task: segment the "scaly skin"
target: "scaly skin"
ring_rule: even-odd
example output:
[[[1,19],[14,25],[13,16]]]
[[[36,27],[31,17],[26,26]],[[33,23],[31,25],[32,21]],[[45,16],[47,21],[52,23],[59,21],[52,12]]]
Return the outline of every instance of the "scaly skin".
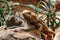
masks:
[[[45,34],[43,34],[45,38],[45,40],[50,40],[52,40],[48,38],[53,36],[51,35],[55,35],[53,31],[52,33],[48,28],[42,21],[42,20],[37,19],[37,17],[36,16],[31,14],[32,13],[24,13],[23,15],[26,21],[30,24],[35,26],[36,30],[36,34],[39,36],[41,33],[41,32]],[[48,39],[46,39],[46,38],[47,38]]]

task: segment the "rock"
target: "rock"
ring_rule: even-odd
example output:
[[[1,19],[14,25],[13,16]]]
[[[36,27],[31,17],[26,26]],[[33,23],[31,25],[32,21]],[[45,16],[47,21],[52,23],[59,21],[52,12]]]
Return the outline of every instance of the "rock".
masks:
[[[37,40],[41,39],[33,35],[29,32],[26,32],[18,28],[16,29],[15,27],[15,29],[11,29],[5,30],[4,29],[0,30],[0,40],[21,40],[19,39],[24,40],[24,39],[28,40],[26,39],[31,40],[29,39],[34,40],[32,39]],[[17,30],[17,29],[20,30],[20,32],[18,31]],[[1,28],[0,27],[0,29],[1,29]],[[16,30],[16,33],[15,31]],[[32,32],[33,32],[33,31],[32,30]]]
[[[55,34],[54,40],[60,40],[60,27],[56,29],[55,32],[56,36]]]

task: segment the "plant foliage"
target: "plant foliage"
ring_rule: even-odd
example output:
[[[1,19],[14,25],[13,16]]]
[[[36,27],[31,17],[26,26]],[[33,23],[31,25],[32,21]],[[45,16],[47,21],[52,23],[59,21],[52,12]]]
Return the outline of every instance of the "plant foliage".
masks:
[[[15,6],[13,5],[9,5],[8,1],[4,0],[0,0],[0,26],[5,25],[7,25],[7,22],[6,17],[9,17],[7,16],[12,17],[18,17],[18,18],[23,20],[23,21],[25,20],[21,17],[13,14],[12,11],[12,6]],[[17,26],[13,25],[8,28],[13,28],[23,26],[21,24]]]
[[[53,4],[51,0],[48,0],[48,3],[46,3],[46,2],[41,0],[42,1],[40,1],[37,3],[37,7],[32,4],[27,5],[23,4],[15,5],[16,6],[24,6],[34,9],[36,11],[36,15],[40,15],[37,13],[40,12],[43,14],[41,17],[38,17],[43,19],[45,20],[43,21],[48,21],[46,22],[48,27],[49,27],[54,31],[58,26],[59,28],[60,23],[60,19],[56,17],[57,15],[60,16],[60,15],[56,14],[55,10],[52,4]],[[0,25],[6,24],[5,16],[9,15],[15,17],[17,17],[17,16],[12,14],[12,9],[11,11],[12,7],[10,6],[9,6],[8,2],[5,0],[6,1],[0,0],[0,5],[1,3],[0,8]],[[40,6],[44,7],[46,10],[39,8]],[[19,16],[18,17],[21,18],[23,21],[24,19]],[[44,14],[46,16],[43,18]],[[57,21],[58,19],[58,23]],[[5,6],[2,6],[3,5]],[[6,14],[8,15],[5,15]],[[45,18],[46,19],[44,19],[44,18]]]

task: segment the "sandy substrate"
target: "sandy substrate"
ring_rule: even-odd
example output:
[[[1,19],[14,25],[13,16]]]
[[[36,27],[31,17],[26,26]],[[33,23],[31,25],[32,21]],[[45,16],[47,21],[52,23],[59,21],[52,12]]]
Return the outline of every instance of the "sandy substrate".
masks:
[[[0,40],[40,40],[40,37],[38,37],[32,34],[35,34],[30,32],[32,31],[28,32],[25,32],[21,29],[23,28],[19,28],[11,29],[7,28],[4,24],[1,28],[0,26]]]

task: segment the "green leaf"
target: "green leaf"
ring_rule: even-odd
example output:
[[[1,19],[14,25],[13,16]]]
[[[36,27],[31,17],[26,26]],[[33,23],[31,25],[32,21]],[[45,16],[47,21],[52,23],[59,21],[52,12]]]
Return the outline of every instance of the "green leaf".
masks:
[[[41,4],[40,5],[48,11],[49,10],[45,5]]]
[[[55,26],[53,21],[51,21],[51,28],[54,32],[55,30]]]
[[[7,5],[7,9],[6,10],[4,9],[2,10],[6,11],[7,10],[9,14],[11,14],[10,5],[9,7],[8,1],[4,0],[0,0],[0,2],[5,3]]]
[[[30,5],[26,5],[29,7],[37,11],[38,12],[44,13],[43,12],[45,11],[31,4]]]
[[[49,9],[49,8],[46,2],[42,1],[42,6],[43,4],[48,11]]]
[[[49,8],[53,5],[52,4],[51,0],[48,0],[48,4],[47,4]]]
[[[38,2],[36,6],[37,7],[39,8],[40,6],[40,2]]]

